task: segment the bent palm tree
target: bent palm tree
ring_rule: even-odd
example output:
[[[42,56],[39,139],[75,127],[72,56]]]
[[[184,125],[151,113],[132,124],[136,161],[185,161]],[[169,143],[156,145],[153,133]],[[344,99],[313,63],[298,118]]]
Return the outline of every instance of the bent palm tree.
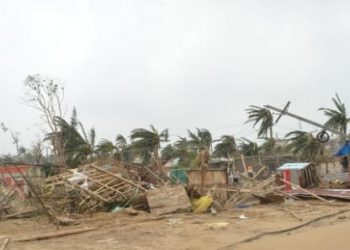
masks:
[[[190,144],[192,144],[184,137],[179,137],[179,140],[175,142],[175,143],[174,147],[177,153],[180,158],[179,163],[178,165],[182,167],[186,168],[190,167],[194,165],[196,160],[196,154],[197,156],[196,150],[192,148]]]
[[[105,139],[101,139],[99,143],[97,144],[96,148],[96,152],[97,152],[105,156],[106,155],[113,154],[116,149],[116,147],[113,143],[112,141]]]
[[[115,145],[112,141],[106,139],[102,139],[98,144],[96,147],[96,152],[106,156],[107,155],[112,155],[118,160],[120,160],[126,162],[130,162],[130,161],[132,157],[132,150],[130,146],[127,142],[126,138],[119,134],[118,134],[115,141]]]
[[[173,145],[169,144],[161,150],[161,159],[164,161],[168,161],[174,158],[179,157],[178,151],[176,149]]]
[[[94,148],[90,141],[86,138],[85,133],[81,124],[81,127],[83,131],[84,137],[81,135],[77,129],[68,123],[63,118],[59,117],[55,117],[55,123],[59,130],[59,135],[62,140],[65,156],[66,154],[66,164],[71,167],[79,165],[82,161],[87,159],[88,157],[92,155]],[[94,130],[92,129],[93,132],[91,132],[92,138],[90,138],[94,140],[95,134]],[[48,138],[52,138],[53,134],[48,134]]]
[[[246,109],[246,110],[248,114],[248,120],[245,122],[248,123],[253,122],[253,127],[254,127],[260,123],[260,125],[258,131],[258,137],[267,137],[269,133],[269,138],[273,140],[273,126],[274,122],[272,113],[269,109],[263,108],[256,106],[250,105],[248,109]]]
[[[248,156],[254,156],[259,154],[259,147],[257,143],[252,141],[245,138],[242,138],[241,141],[240,145],[239,143],[239,148],[242,154]]]
[[[335,97],[336,98],[331,98],[335,106],[335,109],[327,108],[320,108],[319,110],[323,111],[324,115],[328,117],[328,119],[325,124],[325,126],[346,134],[347,134],[347,126],[350,121],[350,118],[347,117],[347,114],[345,105],[340,99],[337,93],[336,92]]]
[[[289,139],[289,144],[288,142],[287,149],[288,149],[294,154],[298,154],[302,160],[313,161],[314,161],[317,156],[324,153],[323,151],[322,144],[310,133],[304,131],[300,131],[296,130],[296,131],[289,132],[285,137]]]
[[[218,144],[216,144],[214,151],[214,155],[220,157],[228,157],[228,158],[237,152],[236,144],[235,139],[233,136],[227,135],[222,135],[220,141]]]
[[[197,128],[196,131],[196,133],[194,133],[189,130],[188,129],[189,141],[189,145],[194,149],[198,151],[201,150],[205,149],[209,150],[211,146],[212,141],[212,137],[210,132],[206,129],[201,129]]]
[[[130,137],[132,141],[132,148],[135,149],[136,153],[142,157],[145,164],[148,164],[150,160],[152,155],[153,155],[158,166],[160,165],[159,158],[160,160],[159,152],[160,146],[162,142],[168,142],[168,128],[160,132],[160,133],[151,125],[149,130],[142,128],[138,128],[133,130]]]

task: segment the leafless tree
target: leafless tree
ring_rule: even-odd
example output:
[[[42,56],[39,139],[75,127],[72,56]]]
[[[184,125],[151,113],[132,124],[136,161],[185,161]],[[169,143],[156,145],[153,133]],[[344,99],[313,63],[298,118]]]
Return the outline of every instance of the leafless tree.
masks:
[[[63,103],[64,97],[64,87],[59,85],[55,80],[37,74],[33,75],[28,75],[24,81],[24,85],[26,89],[27,102],[30,107],[32,107],[40,112],[41,117],[45,124],[47,129],[46,133],[50,135],[49,137],[51,141],[53,154],[54,154],[55,163],[59,165],[65,165],[64,145],[62,142],[62,138],[59,132],[59,128],[55,122],[55,117],[64,117]]]

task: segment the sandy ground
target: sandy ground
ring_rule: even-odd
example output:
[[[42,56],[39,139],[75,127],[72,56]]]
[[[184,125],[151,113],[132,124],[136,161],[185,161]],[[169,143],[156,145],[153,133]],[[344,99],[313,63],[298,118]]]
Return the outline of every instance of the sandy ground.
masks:
[[[64,227],[57,229],[53,225],[48,223],[46,217],[40,217],[28,219],[0,221],[0,238],[10,237],[14,241],[36,235],[78,228],[92,227],[97,230],[81,234],[46,240],[21,243],[11,242],[7,249],[12,250],[73,249],[86,250],[109,249],[128,249],[132,250],[147,249],[166,249],[173,250],[177,249],[190,250],[203,249],[216,250],[261,233],[291,227],[317,217],[350,207],[346,202],[332,206],[322,205],[318,202],[310,202],[299,201],[278,205],[261,205],[219,213],[215,216],[208,214],[173,214],[165,217],[157,218],[145,213],[141,213],[135,216],[123,213],[114,214],[110,213],[96,215],[92,218],[80,218],[80,225]],[[288,233],[272,236],[267,236],[255,241],[228,248],[241,250],[256,249],[288,249],[306,249],[310,250],[335,249],[341,250],[350,249],[350,240],[347,236],[350,231],[350,213],[346,213],[310,225],[301,229]],[[302,222],[285,210],[290,210],[302,218]],[[239,219],[242,214],[248,219]]]
[[[241,250],[249,250],[253,249],[266,250],[273,250],[277,249],[292,250],[309,249],[314,250],[330,250],[334,249],[343,250],[350,249],[350,238],[349,240],[350,220],[345,221],[345,222],[328,225],[323,225],[317,228],[310,228],[295,232],[287,235],[267,237],[250,243],[244,244],[239,245],[236,249]]]

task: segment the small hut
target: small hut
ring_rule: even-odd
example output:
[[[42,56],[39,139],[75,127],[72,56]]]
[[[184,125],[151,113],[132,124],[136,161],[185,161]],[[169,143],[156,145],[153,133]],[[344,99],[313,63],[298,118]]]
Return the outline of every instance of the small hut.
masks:
[[[285,163],[277,169],[277,171],[282,172],[283,179],[287,180],[289,182],[304,188],[314,187],[318,185],[320,182],[320,177],[317,168],[317,164],[313,163]],[[286,184],[285,189],[287,190],[291,190],[292,188],[290,184]]]

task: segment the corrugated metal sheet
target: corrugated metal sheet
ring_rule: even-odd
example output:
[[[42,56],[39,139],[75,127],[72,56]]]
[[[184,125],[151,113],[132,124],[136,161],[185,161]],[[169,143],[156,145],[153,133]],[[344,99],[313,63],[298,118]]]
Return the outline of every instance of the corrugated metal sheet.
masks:
[[[278,171],[289,170],[300,170],[305,168],[311,164],[313,163],[286,163],[284,164],[277,169]]]
[[[312,193],[325,198],[335,198],[345,200],[350,200],[350,190],[348,189],[318,189],[314,188],[316,189],[308,189],[309,192],[313,192]],[[298,190],[294,190],[289,192],[288,193],[294,196],[301,197],[312,197],[310,194],[303,191]]]

